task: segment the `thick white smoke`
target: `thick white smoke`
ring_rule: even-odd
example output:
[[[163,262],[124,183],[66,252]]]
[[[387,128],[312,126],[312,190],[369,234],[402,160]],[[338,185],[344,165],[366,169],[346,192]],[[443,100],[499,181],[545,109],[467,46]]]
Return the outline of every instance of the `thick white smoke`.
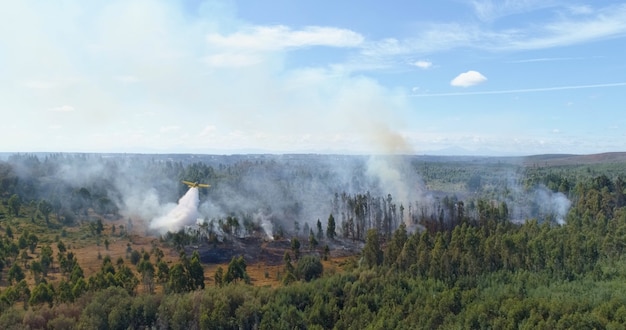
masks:
[[[198,210],[199,200],[199,193],[198,188],[190,188],[185,195],[181,197],[177,205],[166,214],[153,219],[150,224],[151,229],[164,233],[168,231],[175,232],[187,225],[191,225],[196,223],[199,216]]]

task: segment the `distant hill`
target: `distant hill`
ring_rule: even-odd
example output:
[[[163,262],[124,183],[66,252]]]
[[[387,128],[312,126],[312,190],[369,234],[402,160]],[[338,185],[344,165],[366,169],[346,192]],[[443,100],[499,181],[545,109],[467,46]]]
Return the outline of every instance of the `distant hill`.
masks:
[[[549,154],[528,156],[523,158],[524,165],[529,166],[550,166],[573,165],[598,164],[605,163],[626,163],[626,152],[609,152],[607,153],[591,154],[585,155],[563,154]]]

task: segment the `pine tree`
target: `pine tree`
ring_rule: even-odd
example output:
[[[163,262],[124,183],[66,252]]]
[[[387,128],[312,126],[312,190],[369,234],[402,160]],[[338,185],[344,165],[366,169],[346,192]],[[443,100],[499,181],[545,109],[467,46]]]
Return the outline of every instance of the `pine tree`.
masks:
[[[323,233],[324,233],[322,228],[322,224],[320,220],[318,218],[317,223],[317,238],[320,242],[323,238]]]
[[[332,214],[333,213],[331,213],[328,219],[327,225],[327,229],[326,234],[328,238],[332,240],[335,238],[336,234],[336,225],[335,220]]]

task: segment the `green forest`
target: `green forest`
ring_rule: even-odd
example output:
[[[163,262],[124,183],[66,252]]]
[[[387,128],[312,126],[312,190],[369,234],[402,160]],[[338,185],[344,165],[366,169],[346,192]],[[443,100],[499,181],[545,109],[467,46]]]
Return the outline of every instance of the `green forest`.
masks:
[[[101,164],[89,178],[58,179],[65,163],[73,163],[84,169],[95,159],[82,155],[15,155],[0,163],[0,329],[478,329],[626,329],[626,163],[555,166],[523,165],[498,161],[456,161],[411,159],[411,171],[419,175],[425,186],[440,193],[428,202],[395,205],[394,196],[363,191],[330,191],[320,198],[328,203],[328,214],[306,231],[290,227],[295,223],[305,223],[296,196],[286,202],[274,227],[292,245],[285,250],[281,272],[282,284],[277,287],[251,285],[246,271],[254,261],[234,256],[226,268],[219,267],[214,274],[205,274],[198,252],[185,253],[185,246],[202,243],[182,231],[161,236],[161,242],[181,252],[174,262],[166,263],[162,250],[156,246],[140,251],[129,248],[126,257],[113,260],[107,254],[109,240],[122,239],[132,225],[112,227],[109,221],[121,218],[123,206],[111,177],[129,178],[124,174],[132,164],[134,180],[154,183],[162,199],[175,199],[184,188],[160,178],[209,182],[219,188],[202,193],[208,198],[230,183],[239,188],[247,184],[244,173],[271,173],[270,179],[289,185],[297,177],[316,182],[332,176],[332,167],[286,164],[269,160],[180,161],[145,158],[135,160],[94,157]],[[555,215],[529,211],[534,217],[514,219],[516,197],[540,186],[551,194],[561,193],[571,203],[562,222]],[[87,277],[69,245],[92,244],[98,247],[99,270]],[[343,269],[331,272],[323,269],[320,260],[333,257],[333,249],[341,249],[342,241],[361,243],[361,251],[345,259]],[[244,211],[218,221],[222,227],[245,222]],[[258,225],[250,224],[249,231],[260,230]],[[530,201],[529,209],[542,202]],[[497,180],[513,175],[514,180]]]

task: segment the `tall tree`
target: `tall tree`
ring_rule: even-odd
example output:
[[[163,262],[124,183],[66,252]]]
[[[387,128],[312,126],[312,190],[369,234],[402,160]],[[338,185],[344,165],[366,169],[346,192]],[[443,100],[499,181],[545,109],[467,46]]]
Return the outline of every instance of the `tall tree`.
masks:
[[[224,281],[227,283],[236,282],[239,280],[243,280],[247,283],[249,283],[249,277],[246,271],[247,266],[242,255],[238,257],[233,257],[230,263],[229,263],[227,271],[224,277]]]
[[[401,252],[408,238],[405,224],[401,223],[397,230],[394,233],[386,249],[386,253],[384,257],[385,259],[385,263],[389,265],[393,264],[397,259]]]
[[[323,237],[323,233],[324,233],[322,228],[322,224],[320,220],[318,218],[317,223],[317,239],[321,241]]]
[[[198,252],[194,251],[190,262],[188,268],[188,272],[190,277],[191,287],[190,289],[194,290],[199,288],[204,289],[205,286],[204,279],[205,281],[204,270],[201,264]]]
[[[215,284],[220,287],[223,286],[224,282],[223,280],[224,276],[224,271],[222,267],[220,266],[217,267],[214,277],[215,283]]]
[[[294,257],[297,261],[299,259],[300,253],[300,241],[296,238],[294,237],[291,242],[291,248],[294,253]]]
[[[53,207],[51,203],[50,203],[46,200],[41,200],[38,205],[38,209],[39,211],[44,217],[47,226],[48,224],[49,226],[49,216],[52,211],[53,211]]]
[[[187,283],[187,276],[183,264],[178,263],[174,265],[169,269],[169,279],[167,287],[169,292],[178,293],[186,292],[188,286]]]
[[[17,263],[13,263],[11,267],[8,272],[8,279],[9,283],[10,283],[14,282],[12,281],[19,282],[25,278],[25,277],[24,273],[22,269]]]
[[[373,228],[367,231],[366,242],[362,252],[365,264],[370,268],[378,266],[382,263],[383,259],[383,255],[382,251],[380,247],[380,242],[379,235],[377,229]]]
[[[326,235],[329,239],[333,240],[335,238],[336,234],[336,225],[335,220],[332,213],[329,216],[327,224],[327,228]]]
[[[13,216],[17,217],[19,216],[19,212],[22,204],[21,199],[17,194],[14,194],[9,198],[8,203],[8,210]]]
[[[315,237],[312,230],[311,231],[309,237],[309,248],[311,251],[315,249],[317,247],[318,243],[317,239]]]
[[[291,257],[287,250],[285,251],[283,259],[284,263],[284,267],[283,284],[287,285],[295,281],[296,279],[295,274],[295,270],[291,262]]]
[[[154,292],[154,281],[155,269],[153,264],[148,260],[143,260],[137,265],[137,269],[142,276],[142,282],[144,286],[144,290],[147,292],[152,293]]]

